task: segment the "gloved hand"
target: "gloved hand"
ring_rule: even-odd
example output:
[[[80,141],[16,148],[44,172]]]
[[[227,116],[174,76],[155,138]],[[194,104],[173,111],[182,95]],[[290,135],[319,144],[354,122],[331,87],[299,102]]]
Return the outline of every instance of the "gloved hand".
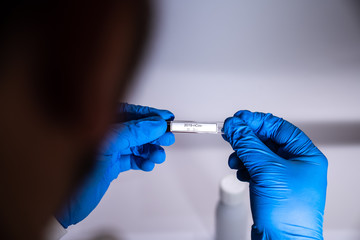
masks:
[[[254,113],[247,111],[239,111],[234,116],[226,120],[224,126],[224,139],[229,142],[235,151],[229,158],[229,167],[237,170],[237,176],[240,181],[249,181],[251,208],[254,223],[252,227],[252,239],[324,239],[322,231],[327,182],[327,159],[305,134],[298,128],[286,121],[270,114]]]
[[[139,169],[145,171],[150,171],[154,168],[155,164],[159,164],[165,161],[165,154],[164,149],[159,145],[166,146],[173,144],[175,140],[174,135],[170,132],[166,132],[167,126],[166,120],[172,120],[175,116],[169,111],[127,104],[122,104],[119,109],[119,115],[124,122],[117,124],[113,126],[107,139],[102,146],[95,165],[95,169],[86,180],[79,192],[70,198],[62,212],[55,218],[66,228],[70,225],[75,224],[83,220],[98,204],[107,190],[111,182],[118,177],[119,173],[125,171],[132,169]]]

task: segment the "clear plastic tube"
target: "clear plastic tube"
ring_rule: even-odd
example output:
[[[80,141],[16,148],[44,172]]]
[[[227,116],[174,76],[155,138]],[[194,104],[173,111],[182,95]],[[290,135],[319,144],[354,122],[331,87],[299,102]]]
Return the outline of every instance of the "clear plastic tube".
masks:
[[[170,131],[174,133],[202,133],[219,134],[223,134],[223,122],[206,122],[186,121],[181,121],[175,120],[177,121],[168,121],[168,131]]]

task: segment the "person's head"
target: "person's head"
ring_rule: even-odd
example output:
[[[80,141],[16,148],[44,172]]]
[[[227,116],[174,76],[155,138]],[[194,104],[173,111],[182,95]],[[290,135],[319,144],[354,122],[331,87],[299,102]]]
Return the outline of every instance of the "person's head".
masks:
[[[0,156],[1,161],[0,176],[2,197],[0,199],[0,236],[5,239],[18,238],[30,239],[38,237],[50,216],[61,207],[61,203],[91,168],[96,148],[107,130],[109,125],[114,118],[116,104],[124,93],[139,56],[148,27],[149,10],[147,1],[121,1],[113,0],[95,1],[91,0],[85,1],[36,1],[15,0],[1,6],[0,35]]]

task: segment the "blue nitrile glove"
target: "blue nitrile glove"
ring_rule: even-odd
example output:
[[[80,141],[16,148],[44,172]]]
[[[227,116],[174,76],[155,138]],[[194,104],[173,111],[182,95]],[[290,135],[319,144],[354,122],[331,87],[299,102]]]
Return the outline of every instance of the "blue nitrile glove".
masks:
[[[94,171],[88,177],[79,192],[70,198],[62,212],[56,217],[63,227],[67,228],[70,225],[75,224],[83,220],[98,204],[107,190],[111,182],[118,177],[119,173],[125,171],[132,169],[140,169],[144,171],[150,171],[154,168],[155,164],[159,164],[165,161],[165,154],[164,149],[159,145],[166,146],[173,144],[175,140],[174,135],[170,132],[166,132],[167,126],[166,120],[172,120],[175,116],[169,111],[127,104],[122,104],[119,108],[119,112],[125,122],[120,123],[113,126],[108,137],[102,146],[96,162]]]
[[[237,170],[237,176],[240,181],[249,181],[252,214],[254,223],[252,227],[252,239],[323,239],[323,217],[326,197],[327,177],[327,159],[305,134],[301,130],[290,123],[282,119],[269,114],[245,111],[239,111],[234,116],[226,120],[224,126],[224,139],[229,142],[235,151],[229,158],[229,167]]]

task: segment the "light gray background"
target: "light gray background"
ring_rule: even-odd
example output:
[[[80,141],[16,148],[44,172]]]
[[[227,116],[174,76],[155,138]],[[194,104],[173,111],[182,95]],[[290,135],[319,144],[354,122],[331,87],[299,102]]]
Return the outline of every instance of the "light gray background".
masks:
[[[148,54],[127,99],[131,103],[151,106],[172,110],[177,119],[190,120],[222,121],[241,109],[273,113],[297,124],[315,141],[329,159],[328,191],[324,229],[325,239],[360,239],[360,209],[358,205],[360,194],[360,93],[360,9],[358,1],[332,0],[261,0],[255,1],[247,0],[155,0],[156,25]],[[76,226],[69,228],[69,232],[64,239],[85,239],[94,234],[100,234],[105,231],[121,239],[213,239],[215,206],[218,199],[218,182],[224,176],[234,172],[227,168],[227,157],[233,151],[218,135],[177,135],[175,145],[167,148],[167,161],[150,173],[134,172],[122,173],[112,185],[97,209],[85,220]]]

